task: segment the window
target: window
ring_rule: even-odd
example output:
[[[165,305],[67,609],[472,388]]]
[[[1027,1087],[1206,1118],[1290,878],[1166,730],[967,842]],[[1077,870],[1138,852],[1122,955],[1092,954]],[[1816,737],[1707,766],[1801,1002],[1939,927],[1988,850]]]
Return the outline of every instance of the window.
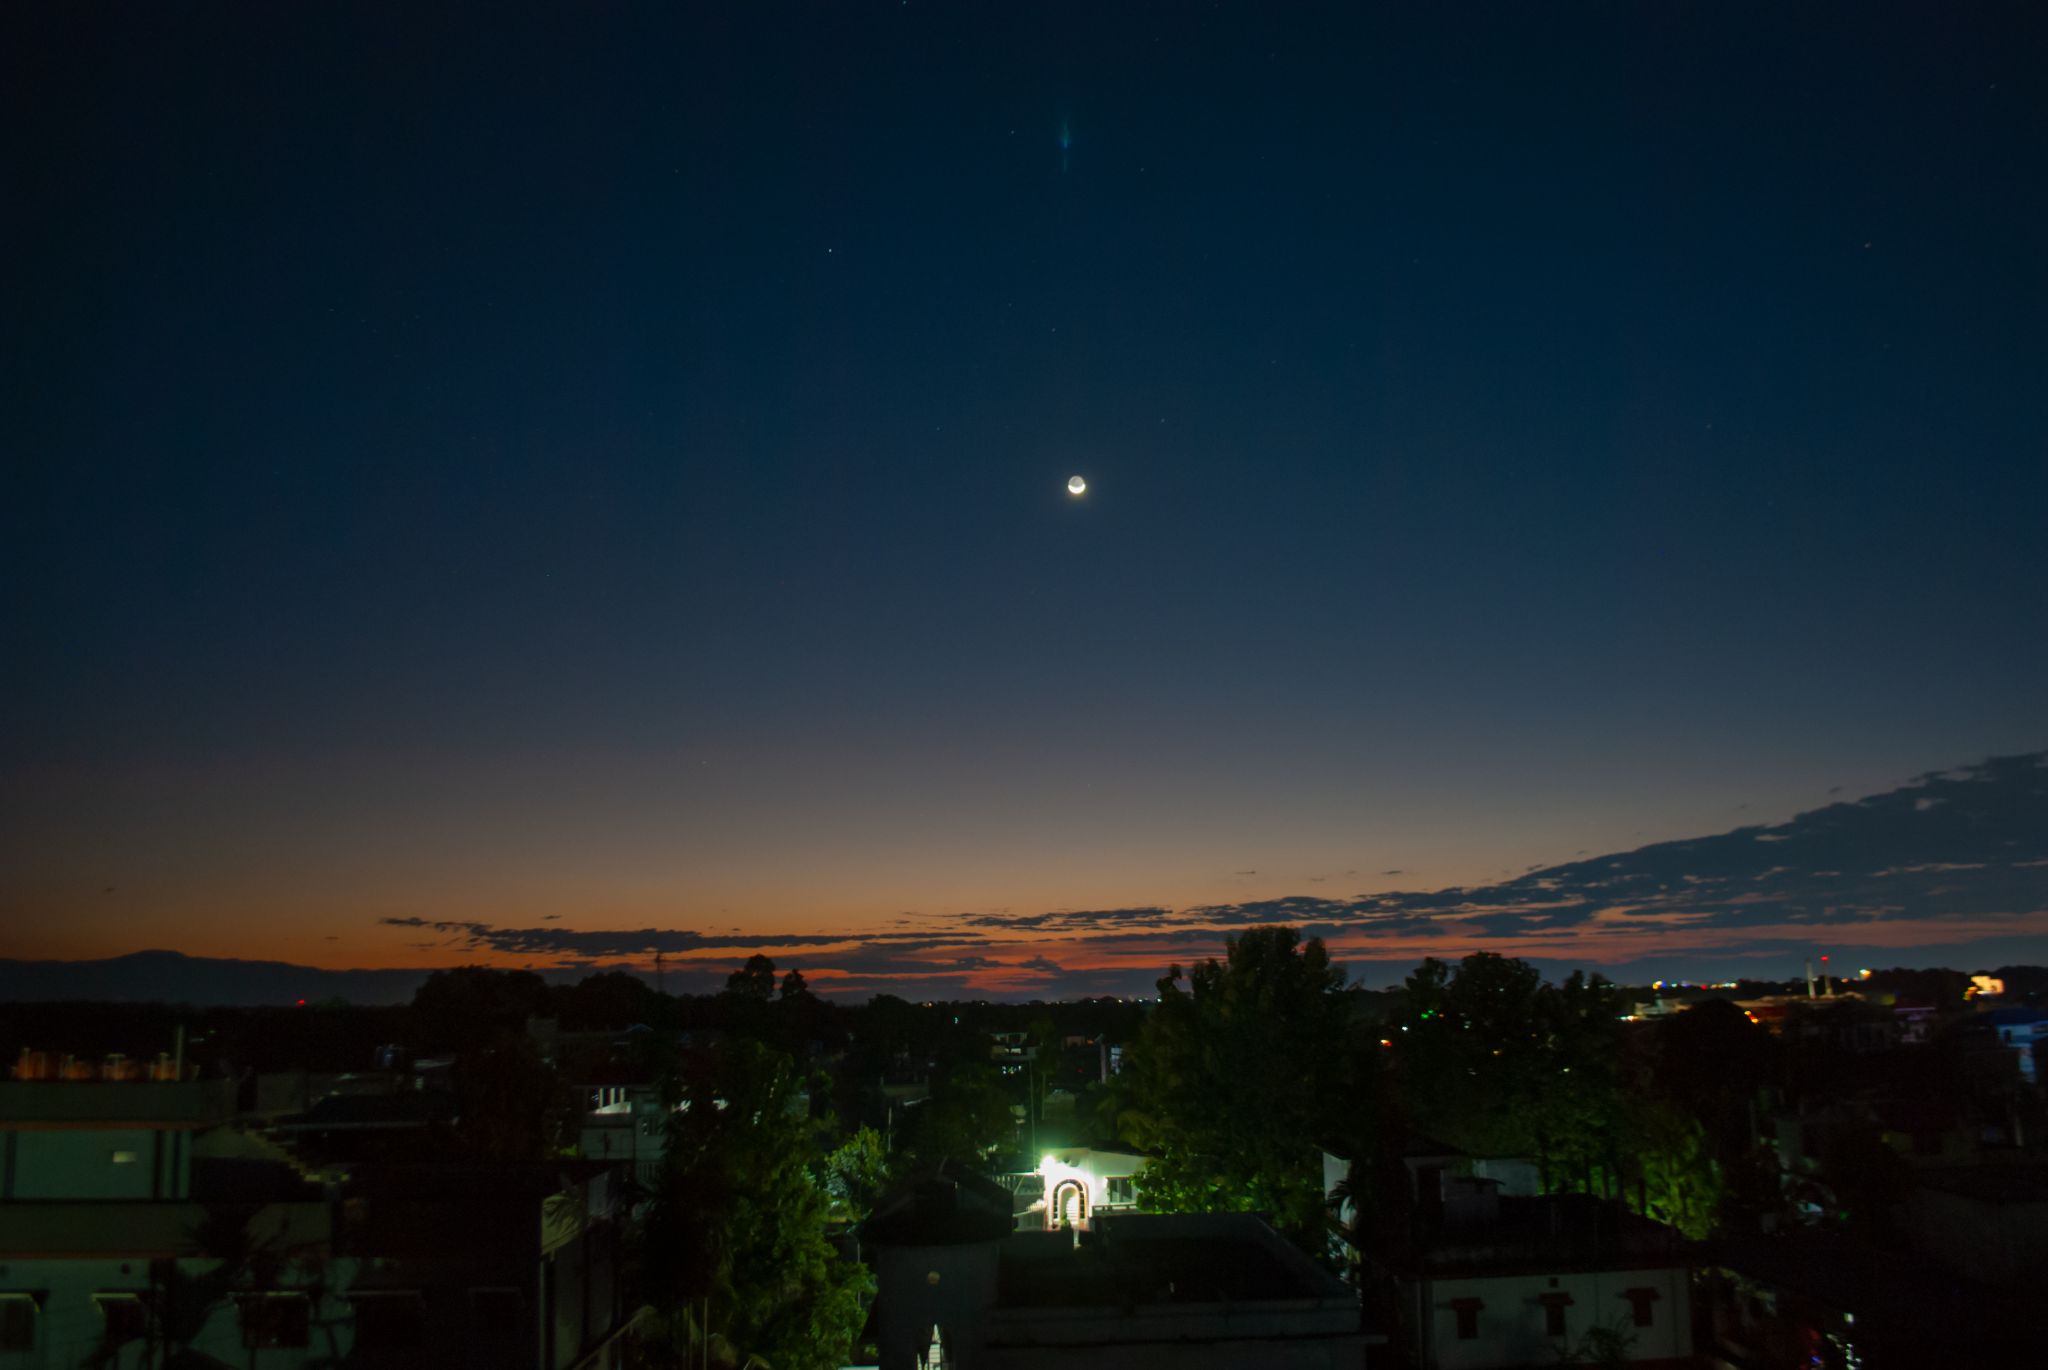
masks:
[[[355,1293],[350,1296],[354,1312],[354,1347],[361,1351],[406,1349],[418,1346],[424,1338],[425,1328],[422,1299],[417,1291],[377,1291]]]
[[[1559,1293],[1540,1294],[1539,1300],[1545,1311],[1545,1334],[1552,1337],[1567,1337],[1568,1333],[1566,1309],[1574,1302],[1570,1293]]]
[[[140,1297],[132,1293],[103,1293],[93,1295],[103,1317],[103,1334],[107,1346],[118,1346],[127,1342],[144,1338],[147,1334],[147,1310]]]
[[[1106,1185],[1106,1202],[1113,1204],[1134,1204],[1136,1200],[1136,1189],[1134,1177],[1126,1176],[1108,1178]]]
[[[1451,1299],[1449,1305],[1456,1318],[1456,1335],[1459,1340],[1476,1340],[1478,1335],[1477,1317],[1484,1305],[1482,1299],[1468,1297]]]
[[[37,1307],[36,1298],[26,1293],[0,1294],[0,1351],[29,1351],[35,1347]]]
[[[1621,1296],[1630,1301],[1633,1327],[1648,1328],[1653,1326],[1654,1303],[1660,1296],[1660,1291],[1652,1287],[1638,1287],[1624,1290]]]
[[[309,1302],[304,1295],[265,1293],[238,1296],[243,1347],[248,1348],[305,1348],[308,1344],[310,1313]]]

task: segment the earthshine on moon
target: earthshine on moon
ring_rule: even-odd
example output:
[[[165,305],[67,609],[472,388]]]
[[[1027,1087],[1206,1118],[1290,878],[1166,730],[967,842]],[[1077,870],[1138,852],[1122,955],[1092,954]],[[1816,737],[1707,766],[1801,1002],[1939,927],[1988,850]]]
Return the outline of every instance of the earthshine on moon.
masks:
[[[1081,495],[1087,490],[1087,482],[1078,474],[1071,477],[1067,483],[1067,489],[1070,495],[1077,496]]]

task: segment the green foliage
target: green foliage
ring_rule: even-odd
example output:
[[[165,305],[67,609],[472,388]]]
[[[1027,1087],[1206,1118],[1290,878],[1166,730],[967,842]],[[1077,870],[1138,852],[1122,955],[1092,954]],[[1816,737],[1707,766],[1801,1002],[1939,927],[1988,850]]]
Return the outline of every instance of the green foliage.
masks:
[[[1561,1349],[1556,1353],[1559,1363],[1594,1366],[1602,1370],[1619,1370],[1632,1362],[1637,1338],[1618,1323],[1613,1326],[1594,1326],[1575,1344]]]
[[[1347,1013],[1342,971],[1332,966],[1319,938],[1302,942],[1296,929],[1264,926],[1227,940],[1225,962],[1209,960],[1196,967],[1183,990],[1178,966],[1160,983],[1161,1002],[1128,1052],[1112,1101],[1121,1135],[1155,1158],[1139,1179],[1139,1202],[1156,1211],[1260,1210],[1311,1249],[1320,1250],[1323,1215],[1319,1145],[1343,1110],[1347,1070]]]
[[[1390,1028],[1395,1043],[1398,1084],[1416,1127],[1474,1155],[1530,1156],[1560,1175],[1586,1175],[1615,1159],[1621,1122],[1619,1006],[1612,985],[1574,973],[1561,987],[1546,985],[1534,967],[1523,961],[1483,952],[1466,957],[1454,970],[1431,957],[1409,978]]]
[[[889,1159],[882,1134],[872,1127],[861,1127],[827,1155],[822,1166],[823,1185],[830,1201],[833,1218],[856,1223],[865,1219],[888,1182]]]
[[[841,1260],[826,1236],[830,1207],[820,1125],[809,1118],[804,1098],[805,1083],[791,1058],[754,1042],[737,1040],[678,1082],[680,1110],[672,1118],[667,1162],[646,1222],[644,1260],[655,1321],[681,1342],[702,1331],[690,1324],[691,1308],[708,1299],[709,1328],[740,1362],[752,1356],[779,1370],[823,1370],[843,1364],[862,1321],[861,1295],[872,1287],[863,1268]]]
[[[1692,1238],[1706,1237],[1717,1223],[1728,1190],[1707,1123],[1729,1132],[1738,1144],[1748,1099],[1769,1062],[1752,1023],[1717,1009],[1695,1023],[1676,1025],[1706,1009],[1694,1010],[1662,1028],[1657,1055],[1641,1080],[1629,1078],[1617,993],[1605,981],[1575,973],[1558,986],[1545,985],[1533,965],[1480,952],[1452,968],[1432,958],[1410,977],[1392,1026],[1400,1088],[1418,1128],[1474,1155],[1535,1157],[1551,1190],[1613,1193]],[[1719,1078],[1701,1052],[1726,1055],[1726,1075]]]
[[[1770,1212],[1782,1202],[1772,1164],[1759,1153],[1753,1133],[1756,1103],[1780,1072],[1780,1043],[1732,1002],[1711,999],[1643,1030],[1649,1050],[1642,1093],[1655,1095],[1660,1108],[1642,1122],[1640,1160],[1647,1210],[1693,1237],[1703,1236],[1717,1222]]]
[[[1639,1178],[1638,1190],[1646,1216],[1668,1224],[1690,1239],[1699,1240],[1712,1234],[1727,1190],[1720,1169],[1708,1147],[1706,1133],[1700,1122],[1673,1104],[1660,1100],[1642,1102],[1633,1111],[1634,1160]]]

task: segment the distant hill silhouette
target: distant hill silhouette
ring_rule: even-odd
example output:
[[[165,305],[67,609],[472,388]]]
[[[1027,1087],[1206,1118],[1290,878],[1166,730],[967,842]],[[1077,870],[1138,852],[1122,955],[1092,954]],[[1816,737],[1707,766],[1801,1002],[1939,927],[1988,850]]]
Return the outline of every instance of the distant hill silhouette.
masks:
[[[407,1002],[429,973],[425,970],[327,970],[273,961],[194,957],[170,950],[148,950],[102,960],[74,961],[0,959],[0,998],[20,1002],[84,1001],[185,1003],[202,1006],[255,1006],[334,999],[369,1005]]]

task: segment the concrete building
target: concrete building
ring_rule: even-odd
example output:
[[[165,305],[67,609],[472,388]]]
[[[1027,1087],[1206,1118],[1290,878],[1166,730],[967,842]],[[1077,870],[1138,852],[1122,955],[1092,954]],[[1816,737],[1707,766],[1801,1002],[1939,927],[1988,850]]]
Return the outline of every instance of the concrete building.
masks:
[[[592,1090],[578,1132],[579,1154],[586,1159],[615,1164],[649,1190],[658,1183],[667,1148],[667,1124],[672,1111],[662,1105],[657,1091],[650,1086],[603,1086]]]
[[[309,1158],[236,1117],[233,1081],[58,1081],[0,1083],[0,1370],[135,1370],[172,1363],[238,1365],[486,1366],[562,1370],[611,1364],[623,1330],[612,1175],[608,1167],[578,1163],[486,1168],[365,1165]]]
[[[1436,1139],[1411,1133],[1371,1168],[1325,1151],[1323,1178],[1346,1236],[1341,1249],[1356,1264],[1371,1318],[1401,1330],[1409,1363],[1424,1370],[1502,1370],[1594,1355],[1645,1365],[1691,1365],[1692,1338],[1688,1262],[1673,1230],[1628,1212],[1621,1204],[1587,1195],[1540,1195],[1540,1171],[1525,1159],[1475,1159]],[[1344,1198],[1352,1185],[1373,1185],[1376,1202],[1363,1214]]]
[[[1035,1170],[1005,1177],[1001,1182],[1018,1196],[1014,1223],[1017,1231],[1042,1231],[1088,1227],[1096,1215],[1135,1211],[1138,1179],[1148,1159],[1137,1151],[1107,1145],[1060,1148],[1043,1153]]]
[[[1987,1032],[2000,1044],[2014,1053],[2021,1079],[2031,1085],[2040,1083],[2036,1046],[2048,1042],[2048,1010],[2019,1006],[1987,1010],[1964,1020],[1958,1025],[1962,1030]]]
[[[1555,1362],[1595,1337],[1609,1337],[1630,1364],[1684,1365],[1692,1350],[1688,1267],[1675,1232],[1592,1196],[1499,1197],[1487,1182],[1446,1178],[1442,1220],[1419,1245],[1398,1276],[1420,1365],[1435,1370],[1487,1370]]]
[[[376,1364],[388,1366],[532,1367],[536,1370],[580,1370],[615,1364],[628,1323],[623,1305],[618,1171],[595,1162],[480,1165],[470,1163],[387,1167],[352,1177],[338,1215],[333,1251],[352,1273],[347,1290],[356,1333],[375,1336]]]
[[[79,1366],[94,1356],[109,1370],[159,1363],[167,1344],[240,1364],[254,1348],[314,1354],[313,1328],[346,1320],[347,1305],[328,1279],[333,1212],[320,1191],[284,1165],[261,1166],[262,1182],[252,1185],[244,1147],[222,1144],[235,1099],[233,1082],[91,1082],[58,1080],[0,1085],[0,1370]],[[289,1354],[268,1358],[275,1365],[298,1363]]]

